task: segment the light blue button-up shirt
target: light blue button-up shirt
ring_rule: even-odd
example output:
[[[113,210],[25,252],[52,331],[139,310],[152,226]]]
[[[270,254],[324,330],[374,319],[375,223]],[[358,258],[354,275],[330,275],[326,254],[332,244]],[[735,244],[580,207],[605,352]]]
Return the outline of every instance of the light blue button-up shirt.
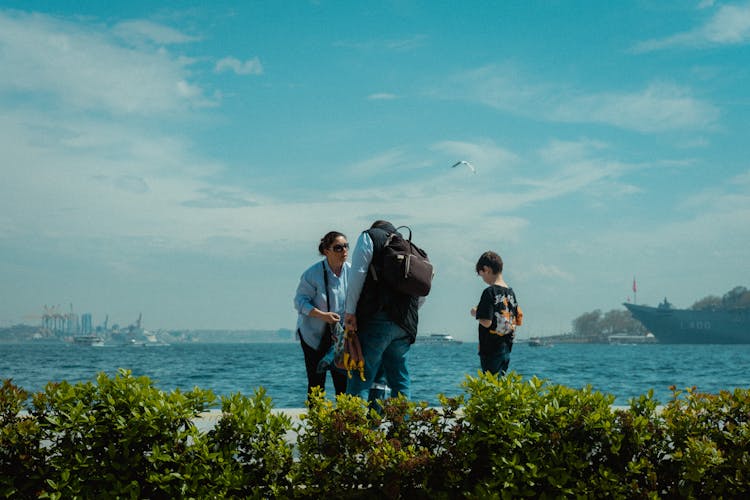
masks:
[[[335,275],[328,264],[326,258],[310,266],[302,275],[294,299],[294,306],[298,313],[297,327],[303,340],[310,346],[317,349],[320,343],[326,324],[323,320],[309,316],[314,307],[322,311],[328,311],[326,297],[329,297],[331,311],[338,313],[341,317],[342,325],[344,317],[344,309],[351,265],[348,261],[344,263],[340,276]],[[328,291],[326,291],[323,270],[321,263],[323,261],[328,277]]]
[[[372,240],[367,232],[362,232],[358,238],[351,257],[352,265],[347,291],[346,304],[346,314],[356,314],[357,304],[362,291],[373,256],[374,250],[374,245]]]

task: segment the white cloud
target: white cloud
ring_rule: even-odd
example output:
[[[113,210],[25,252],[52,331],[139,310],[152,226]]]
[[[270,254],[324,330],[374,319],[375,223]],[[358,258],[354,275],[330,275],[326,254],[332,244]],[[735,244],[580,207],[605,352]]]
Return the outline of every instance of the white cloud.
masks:
[[[551,119],[567,122],[597,122],[642,132],[660,132],[678,129],[705,129],[713,126],[719,117],[719,111],[713,106],[695,99],[686,88],[671,84],[655,83],[641,91],[633,93],[618,93],[614,92],[594,94],[587,96],[573,96],[558,105],[549,115]]]
[[[534,83],[511,67],[487,66],[456,77],[450,90],[445,91],[445,95],[476,101],[500,110],[528,117],[555,122],[580,123],[600,123],[645,133],[678,130],[703,130],[714,126],[719,117],[719,110],[711,104],[693,97],[688,88],[666,82],[653,82],[640,91],[622,92],[591,92],[587,94],[559,85]]]
[[[403,150],[395,148],[380,153],[370,158],[354,162],[349,165],[347,169],[354,178],[365,178],[380,175],[386,172],[391,172],[405,167],[408,161]]]
[[[146,180],[139,176],[125,175],[121,175],[116,179],[115,184],[119,189],[139,194],[147,193],[150,189]]]
[[[545,162],[553,164],[565,164],[590,158],[592,153],[606,150],[608,146],[604,142],[584,139],[577,141],[552,140],[539,149],[539,155]]]
[[[529,176],[523,179],[516,180],[514,184],[529,187],[522,199],[525,203],[537,202],[575,195],[587,195],[594,200],[628,196],[639,191],[636,187],[621,183],[620,179],[628,173],[643,167],[639,165],[628,164],[607,156],[607,145],[598,141],[583,139],[579,141],[567,141],[553,140],[539,149],[537,153],[538,160],[526,159],[530,163],[536,163],[544,166],[541,173],[533,177]]]
[[[258,57],[254,57],[243,62],[236,58],[232,57],[225,57],[218,61],[215,66],[215,72],[220,73],[226,71],[232,71],[240,75],[249,75],[247,74],[258,75],[263,74],[263,67]]]
[[[133,43],[152,42],[158,44],[182,44],[197,41],[197,37],[191,36],[183,33],[173,28],[147,20],[133,20],[117,23],[113,28],[113,33],[126,40]]]
[[[397,98],[398,97],[394,94],[390,93],[373,93],[368,96],[367,99],[372,100],[392,100]]]
[[[237,190],[214,188],[203,188],[198,190],[201,197],[188,200],[181,204],[187,207],[210,208],[233,208],[257,206],[257,203],[247,198],[248,194]]]
[[[546,264],[540,263],[534,270],[534,274],[535,274],[543,278],[551,278],[566,281],[573,281],[573,275],[570,273],[562,271],[559,267],[551,264]]]
[[[0,79],[0,93],[11,91],[23,93],[27,99],[53,99],[62,106],[80,110],[122,114],[149,115],[183,110],[190,106],[210,104],[199,85],[190,82],[189,59],[174,56],[164,49],[139,49],[121,45],[110,30],[97,24],[75,23],[41,14],[14,14],[0,13],[0,67],[13,69],[2,72]],[[174,30],[165,28],[173,40],[179,38]],[[154,31],[159,25],[149,22],[148,27]],[[162,33],[161,38],[171,38]]]
[[[467,71],[455,77],[450,87],[456,89],[459,97],[470,99],[498,109],[524,113],[526,106],[533,105],[533,110],[528,114],[536,114],[541,109],[545,108],[544,104],[556,95],[561,89],[536,83],[523,76],[518,69],[510,65],[489,65],[471,71]]]
[[[412,50],[424,46],[429,38],[425,35],[421,34],[417,34],[410,37],[398,39],[391,39],[386,41],[385,45],[388,49],[400,51]]]
[[[341,41],[334,43],[334,46],[349,48],[360,50],[376,50],[399,51],[412,51],[425,45],[429,38],[427,35],[419,34],[414,35],[401,38],[385,39],[380,39],[364,41]]]
[[[741,5],[722,5],[705,24],[693,30],[675,34],[668,37],[648,40],[636,44],[633,50],[637,52],[648,52],[673,48],[686,47],[696,48],[727,45],[738,45],[750,42],[750,4],[746,3]]]
[[[435,144],[430,148],[446,155],[446,166],[451,166],[457,161],[462,160],[466,160],[472,163],[478,170],[490,167],[496,167],[502,170],[510,168],[518,159],[516,154],[504,148],[496,146],[489,140],[475,142],[457,141],[443,141]]]
[[[736,176],[731,179],[731,182],[738,185],[742,185],[750,187],[750,170],[748,170]]]

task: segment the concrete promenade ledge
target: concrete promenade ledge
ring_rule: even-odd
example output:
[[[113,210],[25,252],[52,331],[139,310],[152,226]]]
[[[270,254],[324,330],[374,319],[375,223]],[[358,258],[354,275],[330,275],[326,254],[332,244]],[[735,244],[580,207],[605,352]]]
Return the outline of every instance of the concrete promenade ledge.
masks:
[[[212,409],[201,413],[194,419],[194,423],[199,431],[204,433],[213,429],[222,417],[223,412],[219,409]],[[308,408],[275,408],[270,411],[274,414],[284,414],[290,417],[294,427],[299,427],[301,423],[301,415],[308,412]],[[285,437],[288,443],[296,444],[298,435],[297,431],[291,430],[287,432]],[[620,405],[613,405],[612,410],[618,409],[625,410],[630,406]],[[23,410],[18,414],[21,416],[27,416],[29,411]],[[659,406],[656,411],[660,411],[664,406]],[[459,409],[459,414],[463,409]]]
[[[206,432],[212,429],[218,422],[221,419],[222,411],[218,409],[213,409],[201,413],[195,420],[196,428],[202,432]],[[308,412],[308,408],[275,408],[270,411],[275,414],[285,414],[291,418],[293,425],[298,426],[302,423],[300,416]],[[293,431],[287,431],[286,436],[287,442],[295,444],[297,440],[297,432]],[[630,406],[622,405],[613,405],[612,410],[627,410]],[[656,410],[661,412],[662,405]],[[459,413],[463,410],[459,408]]]
[[[222,411],[218,409],[213,409],[200,413],[195,420],[196,427],[202,431],[209,430],[215,426],[222,417]],[[275,408],[270,411],[274,414],[284,414],[290,417],[294,424],[299,424],[301,421],[300,417],[303,413],[307,413],[307,408],[287,408],[279,409]]]
[[[219,421],[222,415],[222,411],[218,409],[212,409],[204,412],[200,413],[196,419],[196,425],[200,428],[204,427],[211,428]],[[303,413],[307,413],[308,409],[306,408],[275,408],[270,411],[274,414],[285,414],[291,418],[294,423],[300,423],[300,417]]]
[[[222,411],[219,409],[212,409],[201,413],[193,420],[198,430],[205,433],[213,429],[222,417]],[[299,427],[301,423],[301,415],[308,412],[308,408],[275,408],[270,411],[274,414],[284,414],[290,417],[293,425]],[[286,440],[291,443],[296,443],[297,439],[297,432],[291,430],[286,433]],[[613,410],[617,409],[626,410],[630,406],[620,405],[612,405]],[[27,410],[23,410],[18,414],[22,416],[28,415]],[[662,405],[656,411],[661,411]]]
[[[202,431],[207,431],[214,427],[220,419],[222,415],[222,411],[218,409],[213,409],[201,413],[195,420],[196,426]],[[300,416],[308,412],[308,408],[275,408],[270,411],[275,414],[285,414],[291,418],[293,424],[300,424],[301,421]],[[626,405],[612,405],[613,410],[626,410],[630,407]]]
[[[222,417],[222,411],[218,409],[213,409],[201,413],[195,418],[194,422],[198,430],[205,433],[213,429]],[[308,412],[307,408],[291,408],[277,409],[275,408],[270,411],[274,414],[284,414],[290,417],[293,425],[298,426],[301,422],[300,415]],[[296,444],[297,438],[297,432],[289,430],[286,434],[286,442]]]

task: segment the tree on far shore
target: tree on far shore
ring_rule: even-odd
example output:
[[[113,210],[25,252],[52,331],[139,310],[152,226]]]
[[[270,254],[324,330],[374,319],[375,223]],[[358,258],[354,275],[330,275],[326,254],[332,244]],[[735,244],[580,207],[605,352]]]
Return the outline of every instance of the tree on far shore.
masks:
[[[602,314],[601,310],[597,310],[584,313],[572,321],[572,332],[574,336],[594,338],[606,338],[611,335],[616,334],[645,335],[646,331],[642,324],[633,318],[628,311],[614,309]]]
[[[711,295],[705,297],[695,302],[690,308],[694,310],[723,310],[746,309],[750,309],[750,290],[743,286],[736,286],[722,297]]]

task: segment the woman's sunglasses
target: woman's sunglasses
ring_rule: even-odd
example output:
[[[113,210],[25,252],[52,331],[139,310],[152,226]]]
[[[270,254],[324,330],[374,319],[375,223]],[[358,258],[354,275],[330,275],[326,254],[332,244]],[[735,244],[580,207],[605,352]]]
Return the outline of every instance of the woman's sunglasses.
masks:
[[[343,252],[344,250],[349,248],[349,243],[344,243],[346,244],[337,244],[332,246],[331,248],[334,252],[339,253]]]

